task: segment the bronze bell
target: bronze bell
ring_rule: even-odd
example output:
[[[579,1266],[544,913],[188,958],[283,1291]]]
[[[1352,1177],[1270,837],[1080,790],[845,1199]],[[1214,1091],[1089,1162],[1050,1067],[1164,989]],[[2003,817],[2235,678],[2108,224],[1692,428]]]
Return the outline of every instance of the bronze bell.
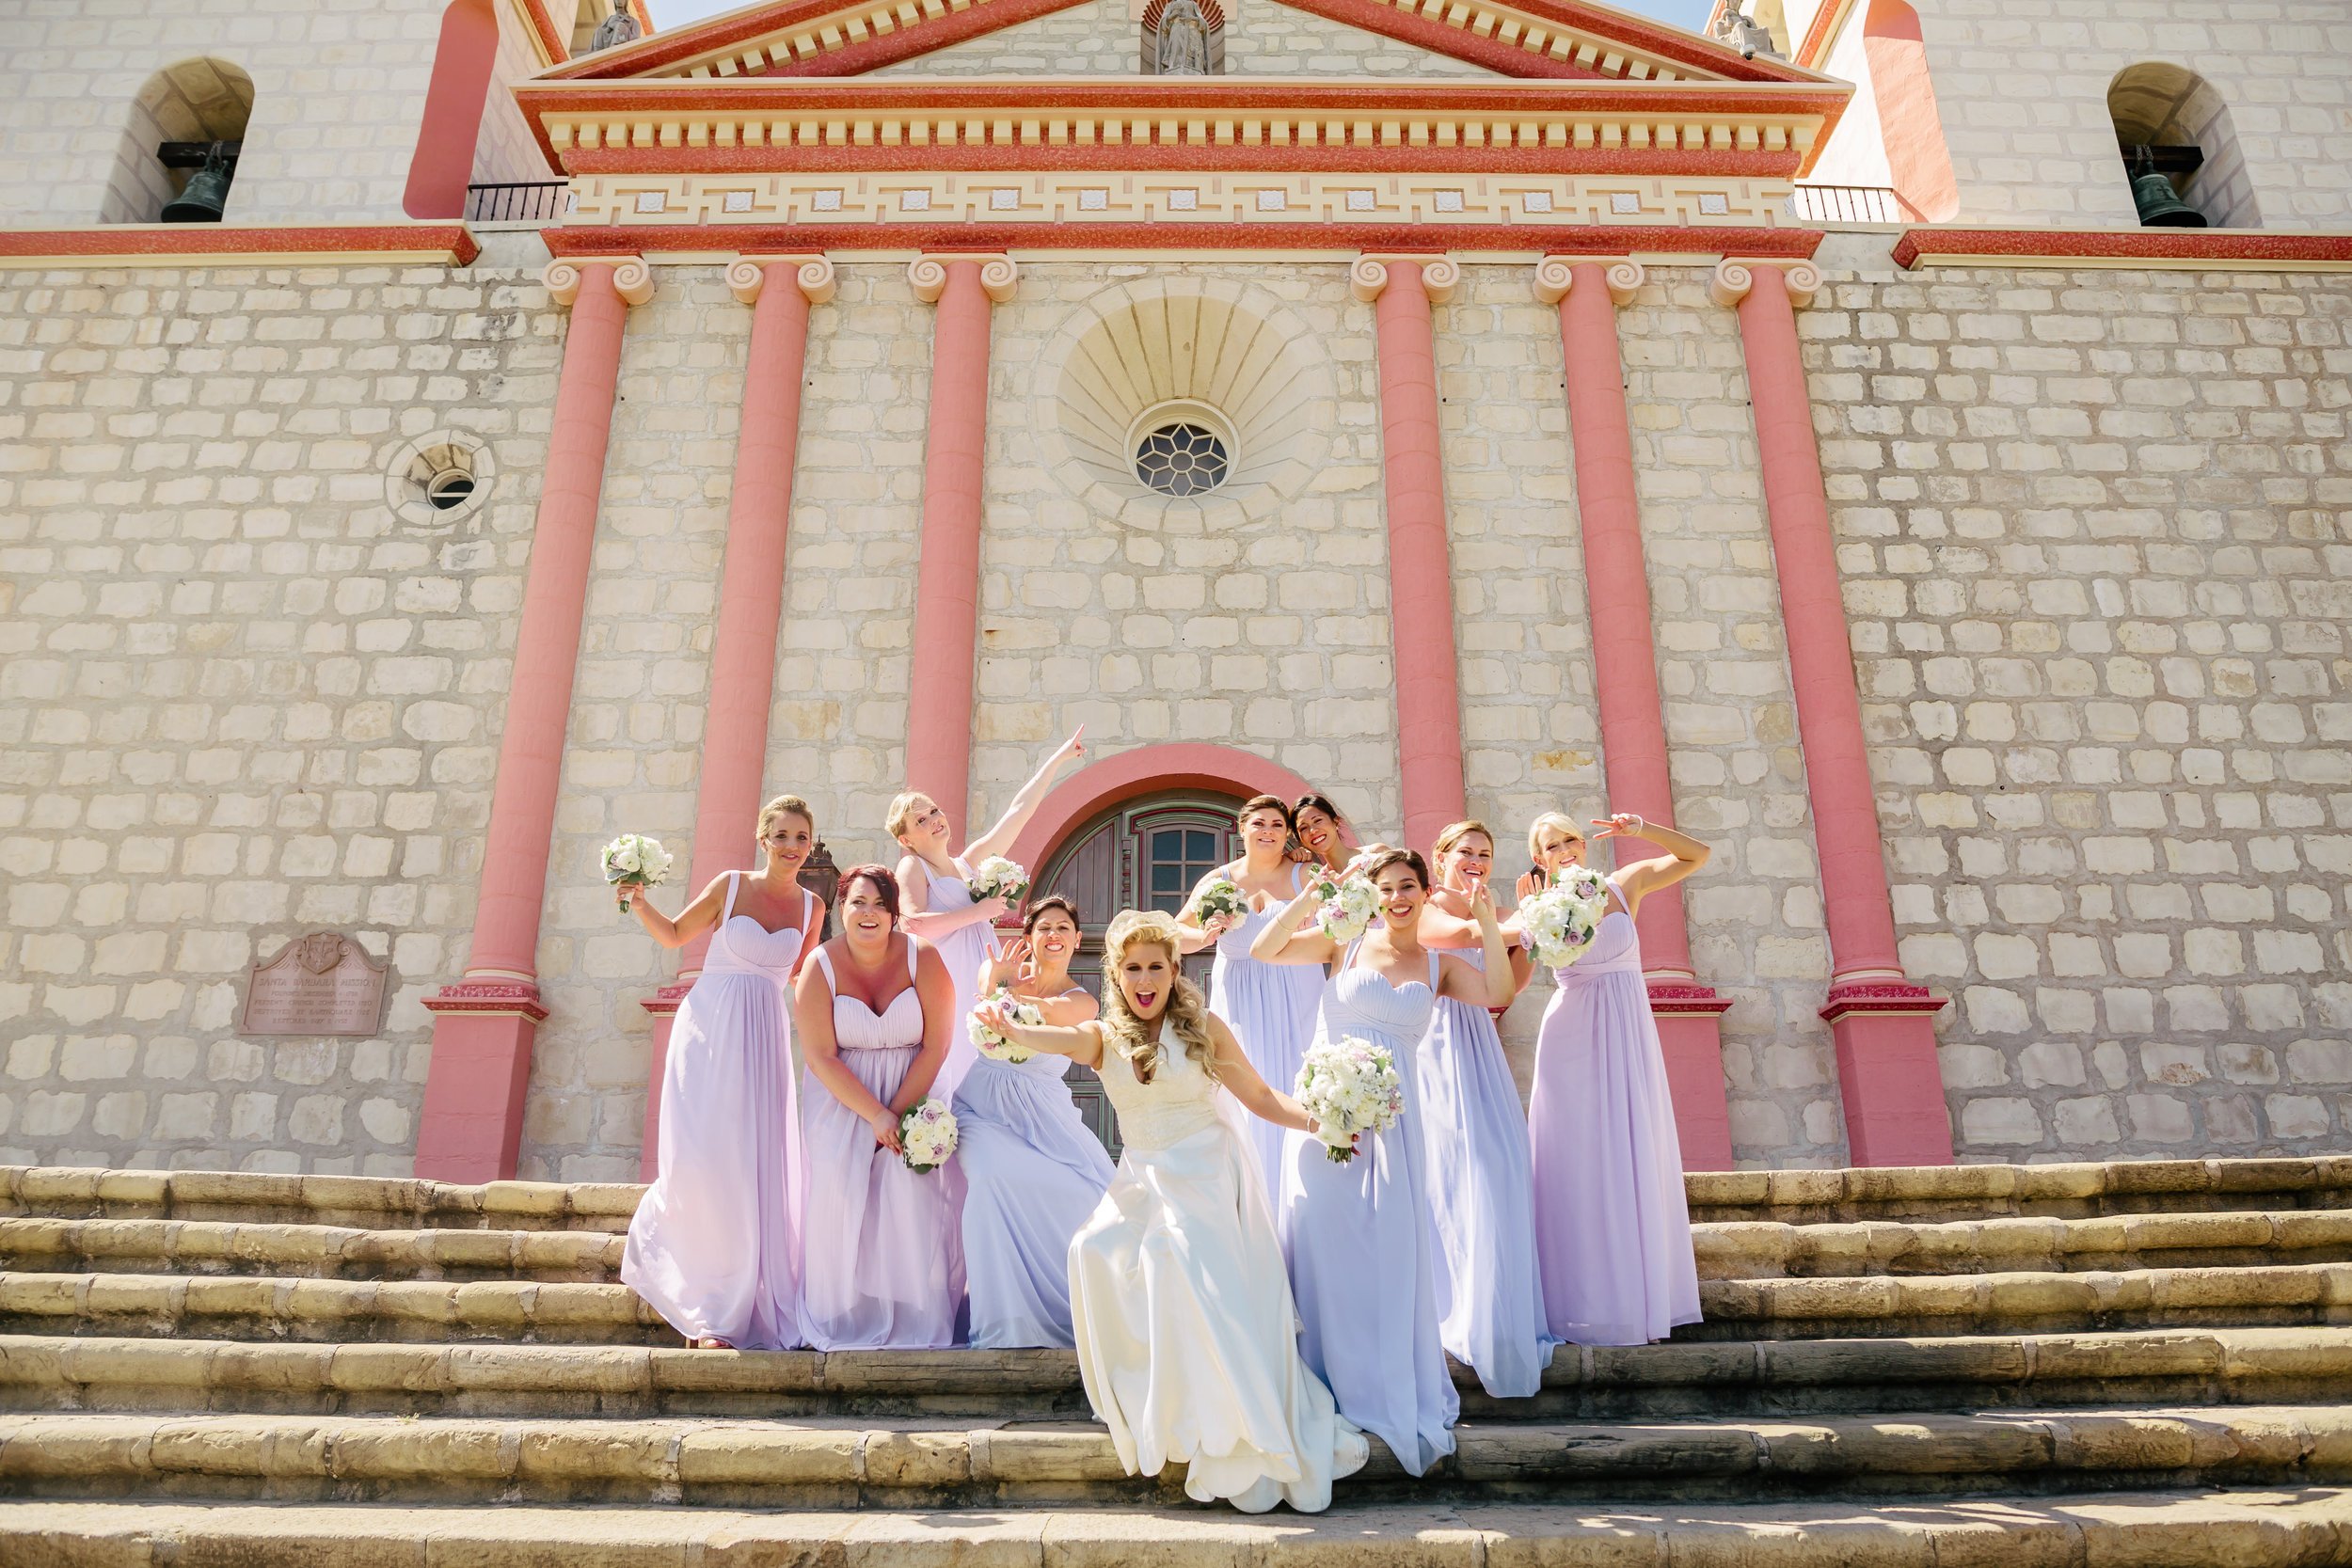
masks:
[[[224,161],[215,154],[190,178],[183,192],[162,209],[161,221],[167,223],[216,223],[221,221],[231,175]]]
[[[2183,228],[2207,228],[2207,220],[2203,214],[2182,200],[2166,175],[2151,169],[2133,178],[2132,190],[2140,223],[2144,227]]]

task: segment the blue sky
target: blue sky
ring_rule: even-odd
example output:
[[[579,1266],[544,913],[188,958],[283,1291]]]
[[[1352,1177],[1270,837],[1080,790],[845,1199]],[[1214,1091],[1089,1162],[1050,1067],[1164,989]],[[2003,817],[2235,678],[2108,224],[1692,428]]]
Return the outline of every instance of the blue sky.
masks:
[[[1696,30],[1709,8],[1708,0],[1607,0],[1623,9],[1653,17]],[[738,8],[746,0],[646,0],[657,27],[673,26],[724,10]]]

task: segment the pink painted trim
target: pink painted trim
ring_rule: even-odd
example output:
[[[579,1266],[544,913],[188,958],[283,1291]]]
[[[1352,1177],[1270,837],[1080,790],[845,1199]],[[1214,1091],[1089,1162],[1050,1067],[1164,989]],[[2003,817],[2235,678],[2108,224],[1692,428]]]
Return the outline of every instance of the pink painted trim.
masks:
[[[612,263],[584,263],[563,357],[527,576],[485,844],[467,983],[443,993],[447,997],[484,983],[516,984],[503,976],[533,974],[558,792],[628,308],[615,287]],[[455,1011],[436,1020],[433,1053],[421,1115],[418,1161],[479,1171],[486,1161],[499,1168],[468,1180],[510,1179],[518,1147],[532,1037],[529,1027],[490,1037]],[[516,1059],[485,1065],[484,1053],[511,1053]]]
[[[1898,265],[1909,268],[1924,263],[1963,263],[1965,258],[2063,260],[2073,258],[2109,260],[2197,261],[2235,263],[2264,262],[2352,268],[2352,234],[2265,231],[2122,229],[2088,230],[1947,228],[1926,228],[1908,230],[1897,239],[1892,254]]]
[[[1684,1170],[1727,1170],[1734,1166],[1718,1017],[1715,1011],[1667,1010],[1653,996],[1652,1009],[1673,1107],[1681,1159]]]
[[[455,265],[471,264],[481,250],[465,223],[305,224],[281,226],[110,225],[84,229],[0,230],[0,258],[76,258],[109,257],[175,262],[222,255],[269,255],[292,261],[311,259],[331,260],[389,252],[445,252]]]
[[[1039,872],[1065,838],[1098,814],[1134,798],[1165,789],[1196,788],[1235,792],[1245,798],[1264,792],[1293,800],[1315,787],[1299,775],[1262,756],[1233,748],[1205,743],[1168,743],[1139,747],[1092,763],[1051,791],[1009,854],[1017,863]]]
[[[755,841],[762,791],[786,576],[787,540],[811,304],[794,280],[801,258],[771,263],[755,302],[720,590],[689,887],[695,895],[726,871],[760,864],[762,852]],[[640,1163],[645,1180],[658,1174],[660,1109],[669,1026],[666,1016],[656,1022]],[[709,941],[707,935],[688,944],[680,956],[681,977],[697,974]]]
[[[1458,694],[1458,666],[1441,454],[1431,308],[1418,261],[1386,261],[1390,276],[1375,303],[1389,551],[1389,577],[1405,845],[1426,850],[1446,825],[1468,816]]]
[[[1949,1165],[1954,1163],[1948,1108],[1942,1082],[1931,1011],[1898,1013],[1850,1012],[1831,1022],[1848,1143],[1848,1159],[1853,1166]]]
[[[1335,173],[1486,174],[1787,179],[1798,172],[1799,155],[1793,152],[1553,148],[1309,147],[1179,141],[1144,146],[1129,144],[1040,148],[1028,145],[874,146],[852,145],[566,150],[561,166],[572,176],[704,174],[934,172],[1028,172],[1045,168],[1118,173]]]
[[[725,250],[748,254],[789,250],[857,251],[942,247],[993,252],[1063,248],[1163,250],[1311,248],[1359,251],[1542,251],[1548,254],[1623,257],[1634,253],[1790,260],[1809,259],[1824,237],[1824,230],[1582,225],[1548,228],[1510,225],[1252,223],[1039,223],[1032,224],[620,225],[544,229],[539,232],[555,258]]]
[[[970,258],[945,259],[947,279],[936,306],[905,765],[908,787],[932,796],[961,837],[969,803],[984,451],[987,419],[991,301],[981,283],[981,261]]]
[[[488,0],[452,0],[445,10],[402,205],[410,217],[424,219],[463,219],[471,171],[498,51],[500,24]]]
[[[1832,995],[1842,976],[1900,982],[1902,975],[1837,562],[1793,310],[1780,268],[1756,267],[1753,287],[1737,307],[1757,437],[1759,460],[1832,956]],[[1850,1147],[1861,1163],[1949,1163],[1948,1121],[1934,1057],[1931,1022],[1885,1037],[1890,1043],[1847,1050],[1844,1042],[1878,1040],[1872,1025],[1851,1018],[1836,1023]],[[1940,1151],[1920,1130],[1933,1123],[1945,1127]]]

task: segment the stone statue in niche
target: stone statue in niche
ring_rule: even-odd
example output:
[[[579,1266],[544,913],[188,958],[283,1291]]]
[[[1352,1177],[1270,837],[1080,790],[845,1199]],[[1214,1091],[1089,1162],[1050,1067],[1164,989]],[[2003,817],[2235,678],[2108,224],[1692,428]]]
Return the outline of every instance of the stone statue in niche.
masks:
[[[1156,75],[1209,74],[1208,33],[1205,18],[1198,0],[1168,0],[1158,21]]]
[[[628,10],[628,0],[613,0],[612,13],[599,24],[591,44],[591,53],[635,40],[640,35],[640,25]]]

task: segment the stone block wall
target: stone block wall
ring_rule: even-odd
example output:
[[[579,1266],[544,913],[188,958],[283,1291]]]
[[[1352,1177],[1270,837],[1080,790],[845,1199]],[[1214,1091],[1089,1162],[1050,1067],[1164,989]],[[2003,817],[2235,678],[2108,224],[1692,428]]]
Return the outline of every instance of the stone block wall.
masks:
[[[0,275],[0,1160],[405,1171],[431,1030],[418,999],[461,971],[563,319],[528,274],[490,266]],[[2342,1142],[2352,1020],[2352,763],[2344,435],[2352,280],[2257,275],[1895,271],[1878,238],[1836,238],[1804,332],[1907,963],[1957,999],[1939,1025],[1963,1159],[2300,1150]],[[1046,261],[995,311],[973,816],[997,812],[1054,737],[1083,719],[1097,754],[1164,738],[1265,747],[1382,832],[1397,816],[1372,316],[1336,262]],[[1717,855],[1689,896],[1696,967],[1727,994],[1725,1067],[1738,1156],[1748,1164],[1834,1164],[1845,1156],[1820,1000],[1828,962],[1735,316],[1707,301],[1703,268],[1658,266],[1620,318],[1679,816]],[[550,1006],[532,1081],[524,1175],[588,1179],[635,1171],[654,991],[673,965],[612,910],[594,852],[615,831],[654,832],[686,860],[749,313],[702,264],[658,268],[655,300],[630,312],[539,961]],[[812,320],[768,785],[806,794],[841,864],[887,853],[879,816],[900,775],[932,318],[897,263],[847,261]],[[1555,317],[1518,263],[1475,265],[1436,315],[1471,809],[1494,821],[1511,874],[1534,809],[1604,807]],[[1188,533],[1120,525],[1090,512],[1040,444],[1041,361],[1107,290],[1166,274],[1241,285],[1316,340],[1335,397],[1329,462],[1275,520]],[[385,1032],[371,1041],[246,1040],[233,1021],[244,967],[316,927],[348,929],[393,972]],[[405,443],[437,429],[485,441],[498,475],[480,508],[421,519],[386,471]],[[1522,1077],[1540,990],[1509,1021]]]
[[[2352,1126],[2352,481],[2343,472],[2352,387],[2352,279],[2252,273],[1939,271],[1907,276],[1867,261],[1830,271],[1831,288],[1802,317],[1907,968],[1956,998],[1938,1028],[1955,1126],[1966,1157],[2027,1159],[2257,1152],[2340,1146]]]
[[[406,1173],[430,1025],[418,999],[462,966],[563,322],[535,281],[506,274],[374,268],[0,274],[0,1161]],[[347,930],[392,972],[384,1034],[370,1040],[240,1038],[244,969],[319,927]],[[410,437],[453,425],[480,436],[507,478],[479,505],[421,524],[394,512],[385,467]]]

